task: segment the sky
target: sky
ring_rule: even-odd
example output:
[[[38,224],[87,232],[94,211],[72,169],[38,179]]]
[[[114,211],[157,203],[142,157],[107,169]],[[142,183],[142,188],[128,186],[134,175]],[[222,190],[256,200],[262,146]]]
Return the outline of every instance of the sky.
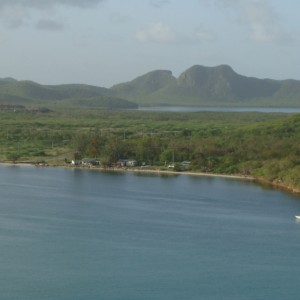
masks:
[[[129,81],[152,70],[171,70],[176,77],[193,65],[216,66],[222,64],[230,65],[236,72],[242,75],[260,78],[285,79],[300,79],[300,0],[109,0],[0,0],[0,78],[12,77],[18,80],[30,80],[43,84],[81,83],[105,87],[110,87],[117,83]]]

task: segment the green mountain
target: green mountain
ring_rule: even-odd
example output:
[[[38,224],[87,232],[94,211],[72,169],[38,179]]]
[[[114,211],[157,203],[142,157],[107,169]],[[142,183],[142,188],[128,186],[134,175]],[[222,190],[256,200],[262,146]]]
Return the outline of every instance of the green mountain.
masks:
[[[126,99],[138,100],[139,102],[143,102],[143,99],[147,98],[152,99],[151,95],[159,90],[164,88],[166,86],[171,85],[176,83],[176,78],[173,76],[171,71],[161,70],[157,70],[148,73],[133,80],[129,82],[125,83],[117,84],[110,89],[117,95],[122,97]]]
[[[17,105],[30,105],[45,106],[54,105],[75,107],[114,108],[137,108],[136,104],[127,100],[114,96],[111,90],[105,88],[81,84],[52,85],[43,85],[30,81],[20,81],[10,78],[6,78],[4,79],[0,79],[0,104]]]
[[[143,105],[157,105],[161,104],[174,105],[230,105],[259,106],[300,106],[300,81],[292,80],[283,80],[285,81],[266,79],[261,79],[239,75],[230,67],[226,65],[222,65],[215,67],[207,67],[196,65],[185,71],[176,79],[170,71],[153,71],[137,78],[129,82],[116,85],[111,88],[115,93],[119,97],[134,101]]]
[[[62,100],[64,97],[64,95],[58,91],[55,90],[31,81],[15,81],[17,82],[12,82],[5,84],[0,85],[0,96],[5,95],[11,95],[19,97],[25,99],[27,99],[32,102],[34,100],[46,101],[54,99],[57,100]]]
[[[12,78],[0,78],[0,104],[9,105],[25,105],[83,107],[130,108],[136,108],[138,104],[147,106],[156,105],[234,106],[262,106],[285,107],[300,107],[300,81],[294,80],[277,80],[248,77],[238,74],[229,66],[225,65],[210,67],[195,65],[185,71],[177,78],[173,76],[171,71],[165,70],[156,70],[145,74],[136,78],[131,81],[114,85],[111,89],[83,84],[43,85],[30,81],[18,81]]]
[[[62,85],[56,85],[44,86],[61,94],[62,94],[64,99],[69,98],[88,98],[100,96],[112,96],[112,92],[108,89],[106,88],[89,85],[83,84],[66,84]]]

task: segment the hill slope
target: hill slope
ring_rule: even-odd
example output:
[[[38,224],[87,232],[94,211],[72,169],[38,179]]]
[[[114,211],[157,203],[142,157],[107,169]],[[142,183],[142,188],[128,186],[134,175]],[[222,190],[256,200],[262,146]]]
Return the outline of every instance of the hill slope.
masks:
[[[175,78],[169,70],[154,70],[136,78],[131,81],[114,85],[111,89],[83,84],[43,85],[30,81],[18,81],[12,78],[0,78],[0,104],[41,105],[50,105],[55,104],[72,106],[89,107],[108,107],[131,108],[137,107],[136,103],[143,105],[192,105],[199,106],[203,105],[212,106],[262,106],[285,107],[300,107],[300,81],[294,80],[283,80],[261,79],[241,75],[235,72],[230,66],[224,65],[209,67],[194,65]]]
[[[62,106],[84,107],[125,108],[137,108],[136,104],[127,100],[121,99],[112,95],[113,94],[110,90],[105,88],[81,84],[52,85],[54,86],[47,85],[43,85],[30,81],[19,81],[9,78],[5,79],[0,79],[0,104],[19,105],[38,105],[47,106],[55,104]]]
[[[177,79],[171,75],[171,71],[153,71],[137,78],[129,82],[120,84],[112,87],[112,90],[120,97],[146,105],[164,104],[173,105],[244,105],[251,106],[256,105],[261,106],[265,105],[272,106],[300,106],[300,81],[292,80],[278,81],[280,80],[261,79],[239,75],[230,67],[226,65],[222,65],[215,67],[207,67],[195,65],[182,73]],[[161,76],[167,74],[168,76]]]
[[[130,82],[118,84],[112,87],[111,89],[115,94],[124,98],[143,101],[144,98],[150,98],[151,100],[151,95],[166,86],[171,85],[176,82],[176,78],[173,76],[171,71],[163,70],[157,70],[148,73],[144,75],[138,77]]]

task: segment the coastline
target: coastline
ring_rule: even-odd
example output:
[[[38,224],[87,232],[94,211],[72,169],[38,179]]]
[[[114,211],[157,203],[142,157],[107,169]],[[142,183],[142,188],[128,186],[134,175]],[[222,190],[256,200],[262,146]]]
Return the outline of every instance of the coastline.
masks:
[[[9,162],[0,162],[0,166],[24,166],[47,167],[54,167],[69,168],[87,170],[95,170],[104,171],[121,172],[144,173],[144,174],[148,173],[152,174],[181,175],[197,176],[210,177],[215,177],[228,178],[255,181],[256,179],[255,177],[243,175],[235,175],[225,174],[211,173],[188,171],[182,171],[162,170],[158,168],[143,168],[129,167],[113,168],[115,167],[107,168],[100,167],[74,166],[66,164],[43,164],[32,162],[25,161],[23,162],[15,162],[17,163]]]
[[[271,188],[276,189],[290,193],[296,195],[300,195],[300,188],[297,188],[293,186],[290,184],[278,181],[275,181],[271,182],[266,180],[266,179],[260,177],[258,178],[254,178],[254,180],[253,181],[263,186],[267,186]]]
[[[300,189],[283,182],[279,182],[277,181],[271,182],[261,177],[257,177],[244,175],[240,174],[226,174],[210,173],[191,171],[180,171],[164,170],[152,168],[143,169],[134,167],[112,168],[95,167],[79,166],[73,166],[66,164],[44,164],[33,162],[27,161],[22,162],[15,162],[17,163],[9,162],[0,162],[0,166],[14,166],[51,167],[70,168],[74,169],[91,170],[99,171],[120,172],[142,173],[145,174],[168,175],[182,175],[191,176],[212,177],[233,179],[251,181],[258,184],[262,186],[267,186],[271,188],[280,190],[291,193],[296,195],[300,195]]]
[[[237,175],[210,173],[191,171],[182,171],[162,170],[158,168],[140,168],[132,167],[116,168],[110,167],[112,168],[95,167],[77,166],[73,166],[66,164],[41,164],[33,162],[23,161],[25,162],[15,162],[17,163],[9,162],[0,162],[0,166],[19,166],[52,167],[71,168],[75,169],[90,170],[108,171],[117,172],[126,172],[150,174],[154,174],[161,175],[159,174],[174,175],[185,175],[192,176],[213,177],[228,178],[244,180],[255,181],[256,179],[255,177],[243,175]]]
[[[116,171],[132,172],[139,173],[148,173],[174,175],[186,175],[193,176],[214,177],[219,177],[237,179],[254,181],[255,179],[256,178],[250,176],[236,175],[225,174],[207,173],[202,172],[184,171],[173,171],[169,170],[151,169],[143,169],[131,168],[128,168],[124,169],[113,169]],[[106,169],[109,170],[111,169]]]

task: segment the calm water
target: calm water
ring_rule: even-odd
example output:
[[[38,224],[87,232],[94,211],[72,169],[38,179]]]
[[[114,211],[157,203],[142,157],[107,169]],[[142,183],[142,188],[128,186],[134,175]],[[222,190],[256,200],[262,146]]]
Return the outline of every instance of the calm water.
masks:
[[[203,111],[222,112],[258,112],[269,113],[273,112],[278,113],[300,113],[300,108],[287,108],[281,107],[283,108],[269,107],[204,107],[198,106],[200,107],[194,106],[159,106],[155,107],[139,107],[138,111],[139,110],[144,111],[149,111],[172,112],[199,112]]]
[[[274,190],[263,188],[252,183],[230,179],[184,176],[162,176],[115,173],[101,173],[97,171],[45,168],[0,166],[0,299],[9,300],[68,300],[144,300],[190,300],[195,299],[222,300],[265,299],[292,300],[299,299],[300,257],[300,224],[294,220],[294,215],[300,212],[300,198]]]

